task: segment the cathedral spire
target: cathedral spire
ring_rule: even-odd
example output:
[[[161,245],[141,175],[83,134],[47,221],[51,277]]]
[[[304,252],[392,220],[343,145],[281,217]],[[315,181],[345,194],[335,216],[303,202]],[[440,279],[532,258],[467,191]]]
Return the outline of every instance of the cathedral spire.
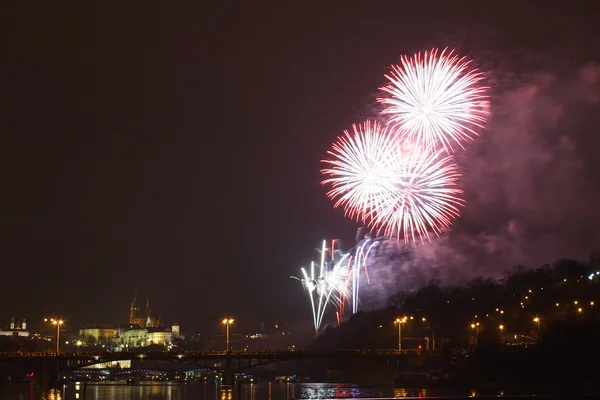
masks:
[[[136,316],[137,308],[137,289],[134,289],[134,293],[133,300],[131,303],[130,308],[129,323],[134,325]]]

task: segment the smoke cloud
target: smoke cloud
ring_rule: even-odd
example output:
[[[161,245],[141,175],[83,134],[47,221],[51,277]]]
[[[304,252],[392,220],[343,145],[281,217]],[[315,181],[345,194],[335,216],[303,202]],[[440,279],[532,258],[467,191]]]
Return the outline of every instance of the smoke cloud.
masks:
[[[600,93],[600,64],[591,63],[559,73],[541,72],[517,80],[509,74],[489,76],[493,89],[491,98],[492,108],[487,129],[464,151],[457,152],[456,159],[463,175],[461,184],[467,203],[459,220],[440,237],[427,244],[408,247],[392,242],[383,242],[377,251],[373,252],[369,264],[370,286],[365,284],[361,290],[363,306],[381,306],[395,292],[414,290],[432,280],[451,285],[476,276],[499,277],[512,266],[537,267],[564,258],[587,259],[589,253],[600,249],[599,214],[594,211],[600,202],[600,169],[597,155]]]

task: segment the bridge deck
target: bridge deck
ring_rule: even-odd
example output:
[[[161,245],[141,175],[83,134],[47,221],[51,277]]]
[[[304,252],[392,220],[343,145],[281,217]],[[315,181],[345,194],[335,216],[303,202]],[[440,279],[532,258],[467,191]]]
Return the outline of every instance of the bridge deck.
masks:
[[[0,361],[5,361],[31,359],[45,359],[91,361],[97,362],[119,360],[131,360],[138,359],[142,360],[205,359],[275,359],[321,358],[340,357],[357,357],[392,358],[405,355],[409,352],[389,351],[334,350],[330,351],[233,351],[229,352],[203,351],[163,352],[97,352],[51,354],[43,353],[0,353]]]

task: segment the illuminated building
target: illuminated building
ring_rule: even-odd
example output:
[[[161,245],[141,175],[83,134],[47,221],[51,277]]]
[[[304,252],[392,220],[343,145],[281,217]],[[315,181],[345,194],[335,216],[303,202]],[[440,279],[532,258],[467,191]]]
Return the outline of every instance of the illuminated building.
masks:
[[[265,333],[255,333],[251,334],[247,334],[246,337],[248,339],[265,339],[267,338],[267,334]]]
[[[247,339],[266,339],[268,336],[263,322],[262,321],[260,325],[260,329],[258,332],[254,331],[256,332],[247,333],[246,336]],[[276,329],[278,329],[280,325],[276,324]]]
[[[119,361],[114,361],[102,362],[95,364],[90,365],[81,367],[83,369],[98,369],[121,368],[131,368],[131,360],[117,360]]]
[[[163,328],[148,328],[147,339],[148,344],[153,344],[164,345],[172,342],[172,332]]]
[[[130,306],[129,321],[129,325],[137,325],[141,328],[158,328],[160,325],[160,319],[157,317],[151,315],[151,311],[148,299],[146,302],[146,308],[144,316],[138,316],[139,307],[137,303],[137,291],[134,291],[134,296]]]
[[[178,323],[176,322],[174,323],[173,323],[171,331],[172,335],[172,339],[176,339],[180,337],[180,328]]]
[[[168,329],[161,326],[159,318],[151,315],[151,311],[148,300],[146,303],[146,310],[144,316],[138,316],[139,308],[137,302],[137,292],[134,292],[134,296],[130,306],[129,320],[128,324],[106,327],[108,326],[89,326],[80,330],[80,335],[94,338],[98,342],[102,342],[121,349],[129,348],[142,347],[154,344],[161,345],[166,345],[171,343],[173,339],[181,337],[178,323],[173,324],[172,329]]]
[[[120,327],[118,332],[119,342],[122,345],[126,345],[130,347],[142,347],[147,345],[147,336],[148,330],[144,328],[140,328],[136,325],[129,325],[124,327]]]
[[[117,328],[101,326],[87,326],[86,328],[78,330],[81,336],[88,336],[93,337],[97,341],[108,341],[117,338],[118,332]]]
[[[4,330],[0,330],[0,336],[19,336],[26,337],[31,334],[26,330],[26,322],[24,318],[21,322],[15,324],[14,316],[10,324],[9,328]]]

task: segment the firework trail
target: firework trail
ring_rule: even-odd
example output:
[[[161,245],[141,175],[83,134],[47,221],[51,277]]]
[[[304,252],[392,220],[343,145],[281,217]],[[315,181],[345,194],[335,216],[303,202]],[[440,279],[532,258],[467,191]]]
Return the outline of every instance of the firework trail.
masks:
[[[325,239],[322,244],[320,262],[318,267],[311,261],[310,275],[305,268],[301,268],[302,278],[290,277],[294,279],[300,280],[306,289],[310,299],[313,316],[313,321],[315,333],[318,333],[320,327],[323,319],[326,308],[329,303],[335,303],[344,298],[349,296],[347,281],[348,271],[348,262],[350,258],[350,254],[343,254],[339,251],[334,251],[334,242],[332,242],[332,249],[327,249]],[[327,262],[326,253],[331,250],[331,260]],[[316,267],[318,268],[318,275],[314,275]]]
[[[370,285],[367,266],[367,262],[369,254],[372,248],[378,245],[380,241],[371,239],[369,237],[365,237],[362,241],[356,245],[353,252],[354,254],[350,276],[351,276],[352,311],[353,315],[358,312],[360,284],[360,274],[362,269],[364,268],[366,280]],[[340,320],[342,315],[340,314]]]
[[[442,146],[446,152],[451,153],[453,144],[463,147],[462,143],[477,135],[476,128],[483,128],[489,107],[486,92],[488,88],[479,85],[483,78],[483,74],[470,67],[470,61],[455,55],[452,51],[432,49],[430,52],[418,53],[411,57],[401,56],[401,65],[394,65],[390,74],[385,76],[390,83],[380,88],[386,95],[377,100],[387,107],[381,113],[389,116],[387,124],[398,128],[403,137],[419,146]]]
[[[328,167],[322,170],[324,177],[322,184],[331,185],[328,196],[335,201],[334,206],[343,208],[346,216],[367,224],[369,228],[385,236],[403,238],[406,243],[431,240],[430,232],[439,235],[443,229],[451,225],[453,219],[459,216],[459,207],[463,205],[463,201],[460,197],[462,191],[455,186],[460,175],[450,155],[443,155],[443,150],[435,150],[430,147],[420,147],[400,138],[393,132],[377,123],[366,122],[360,126],[353,125],[353,136],[347,130],[333,146],[332,150],[328,152],[331,158],[323,161]]]

